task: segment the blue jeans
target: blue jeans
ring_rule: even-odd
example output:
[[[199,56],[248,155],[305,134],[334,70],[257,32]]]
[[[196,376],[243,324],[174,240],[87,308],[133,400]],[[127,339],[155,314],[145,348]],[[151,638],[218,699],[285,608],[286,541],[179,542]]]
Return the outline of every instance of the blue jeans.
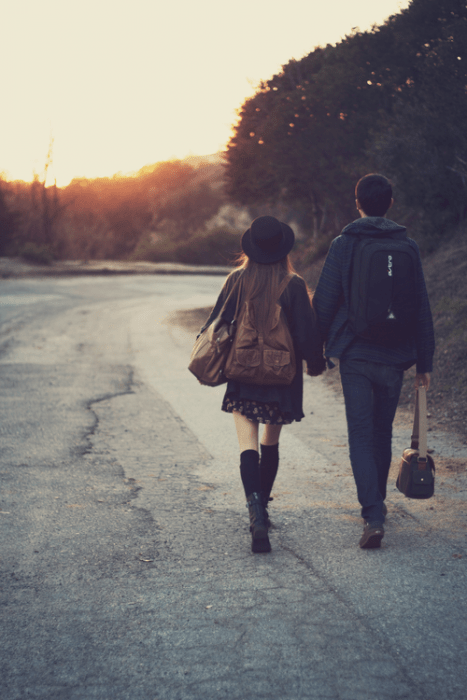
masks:
[[[366,520],[384,522],[382,508],[386,493],[386,487],[391,460],[392,426],[402,386],[403,371],[392,366],[359,360],[344,360],[340,360],[340,372],[345,402],[348,431],[350,459],[360,504],[362,517]]]

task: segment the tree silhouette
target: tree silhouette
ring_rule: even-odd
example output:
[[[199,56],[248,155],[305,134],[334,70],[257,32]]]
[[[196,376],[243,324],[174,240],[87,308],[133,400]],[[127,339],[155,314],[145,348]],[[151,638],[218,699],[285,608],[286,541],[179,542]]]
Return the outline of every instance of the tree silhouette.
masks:
[[[11,211],[7,204],[4,189],[4,182],[0,180],[0,256],[5,256],[14,253],[14,242],[19,216],[17,212]]]
[[[430,201],[430,213],[448,210],[458,218],[465,215],[465,181],[467,108],[466,88],[467,5],[459,0],[412,0],[410,7],[368,32],[356,32],[335,46],[319,47],[299,61],[292,60],[272,79],[261,84],[256,94],[243,104],[227,153],[226,175],[228,192],[233,199],[243,204],[284,202],[307,211],[313,238],[338,233],[342,221],[354,215],[353,189],[357,178],[377,167],[393,178],[405,201],[424,209]]]

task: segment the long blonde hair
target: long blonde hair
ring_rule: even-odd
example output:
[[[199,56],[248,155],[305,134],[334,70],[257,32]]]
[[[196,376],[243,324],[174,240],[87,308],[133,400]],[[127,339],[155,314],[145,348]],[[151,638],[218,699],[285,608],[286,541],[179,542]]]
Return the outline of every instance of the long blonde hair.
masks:
[[[295,272],[294,268],[288,256],[274,263],[265,264],[257,263],[242,252],[237,261],[237,266],[228,279],[240,270],[242,275],[240,305],[247,301],[252,301],[254,306],[256,327],[260,330],[267,328],[273,317],[278,296],[279,288],[285,276]]]

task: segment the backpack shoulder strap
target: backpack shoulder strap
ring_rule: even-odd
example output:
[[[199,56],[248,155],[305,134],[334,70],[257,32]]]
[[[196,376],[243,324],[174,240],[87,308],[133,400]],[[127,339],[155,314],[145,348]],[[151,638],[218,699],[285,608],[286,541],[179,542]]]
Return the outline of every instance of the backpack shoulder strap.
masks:
[[[277,302],[287,287],[289,283],[294,276],[292,273],[288,273],[284,278],[281,283],[279,287],[277,297]]]

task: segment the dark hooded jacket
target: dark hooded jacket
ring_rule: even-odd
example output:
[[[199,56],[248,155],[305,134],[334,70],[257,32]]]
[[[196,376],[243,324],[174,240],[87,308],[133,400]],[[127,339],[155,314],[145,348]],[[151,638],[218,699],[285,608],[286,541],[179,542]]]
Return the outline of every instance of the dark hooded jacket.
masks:
[[[330,358],[357,359],[396,366],[404,370],[416,363],[418,373],[431,372],[434,349],[434,336],[432,318],[418,246],[413,240],[406,238],[417,253],[419,269],[417,274],[419,311],[413,335],[403,338],[397,347],[388,348],[355,336],[349,325],[350,279],[352,258],[354,247],[362,236],[385,238],[392,234],[405,235],[406,229],[392,221],[382,217],[364,217],[353,222],[344,228],[341,234],[331,244],[313,299],[313,305],[318,317],[321,331],[325,344],[325,355],[331,368],[334,365]]]

